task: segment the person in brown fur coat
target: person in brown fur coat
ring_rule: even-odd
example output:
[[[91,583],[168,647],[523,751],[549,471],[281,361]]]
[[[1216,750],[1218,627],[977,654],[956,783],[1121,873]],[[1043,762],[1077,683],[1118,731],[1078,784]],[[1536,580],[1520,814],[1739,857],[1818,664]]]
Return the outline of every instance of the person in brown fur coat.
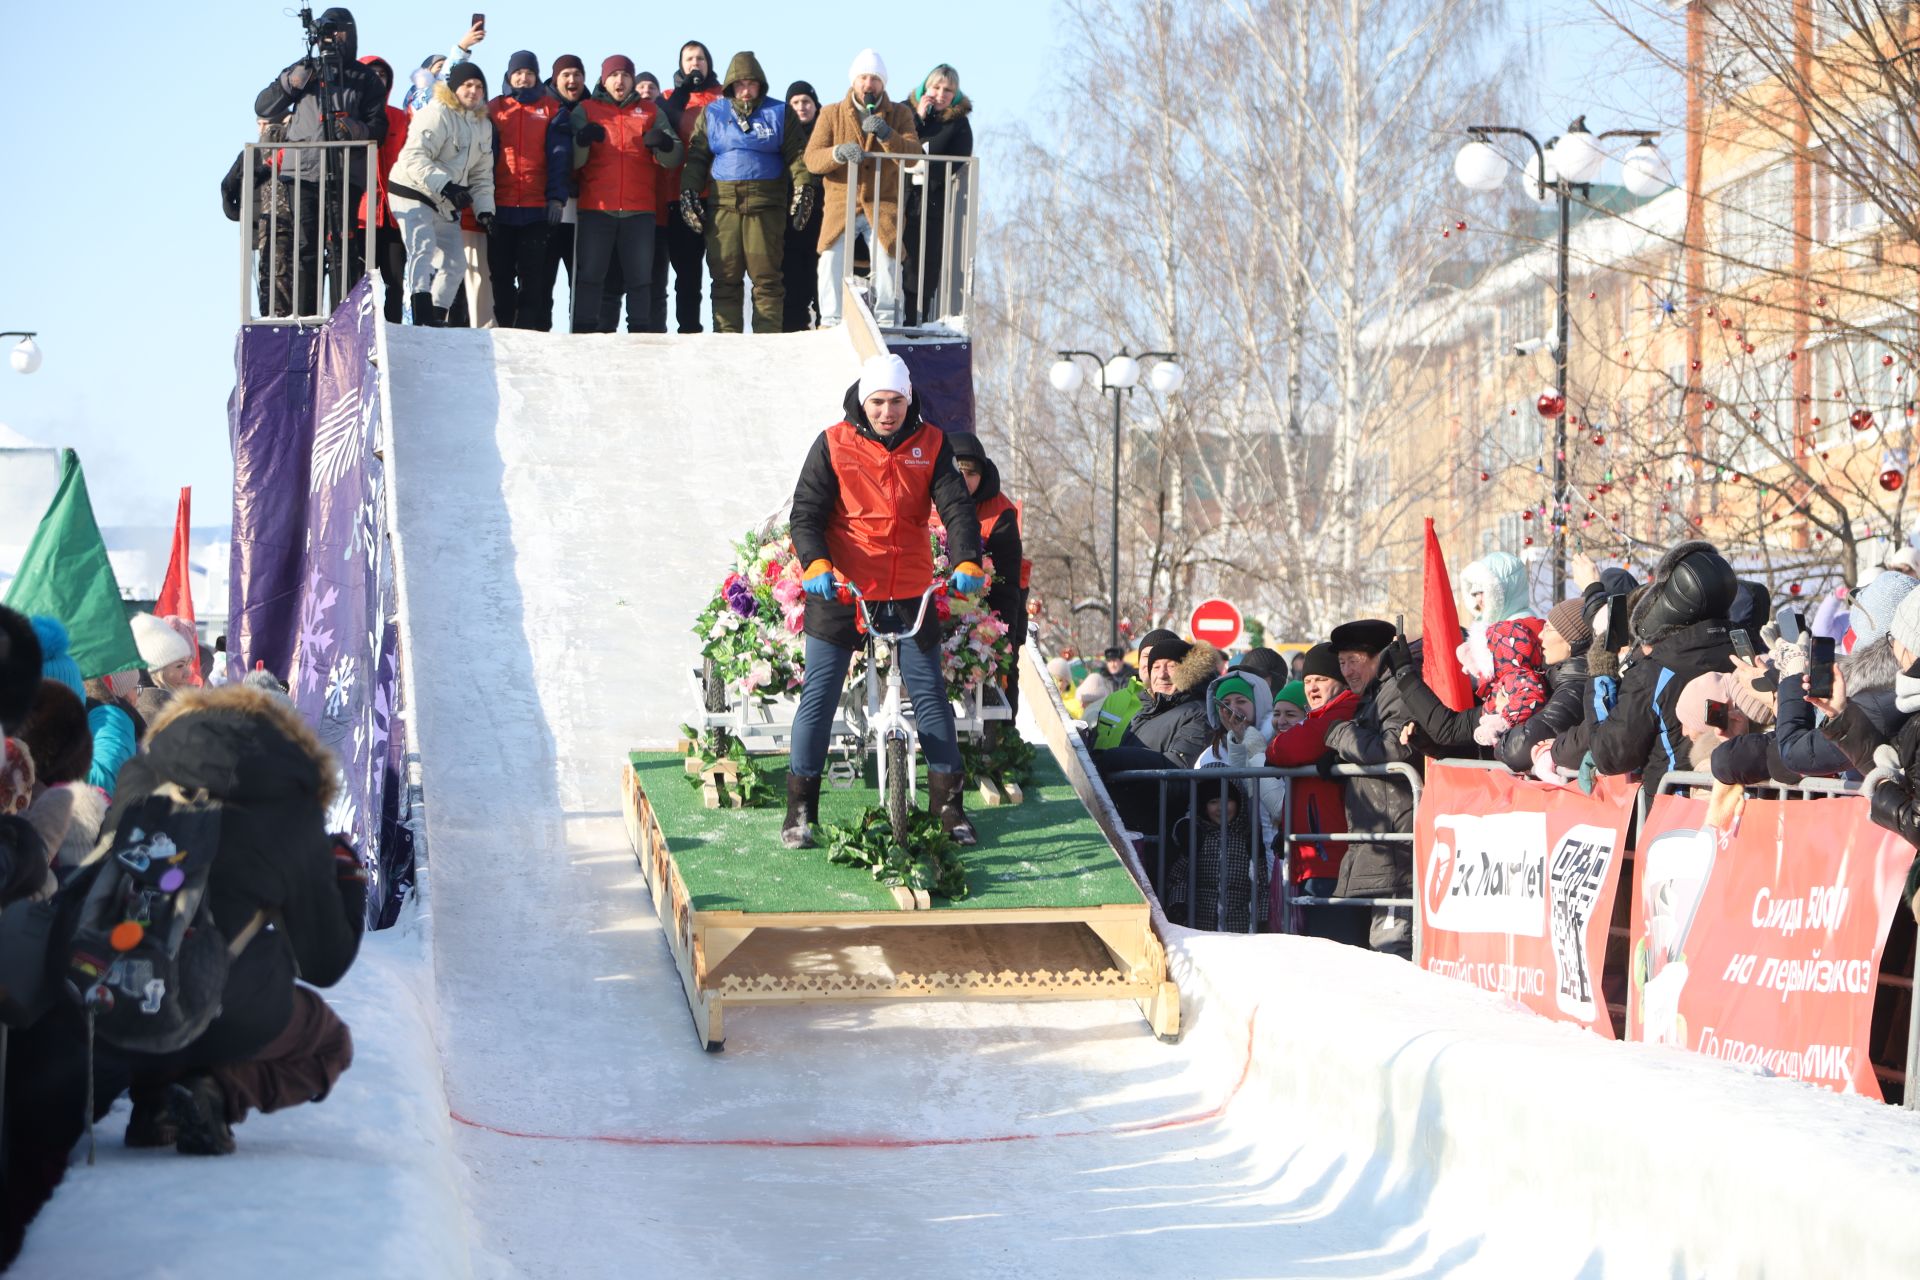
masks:
[[[914,110],[887,97],[885,65],[873,49],[862,50],[849,70],[850,89],[841,99],[821,110],[805,151],[806,168],[823,179],[819,274],[819,299],[822,327],[840,322],[842,280],[848,269],[847,254],[852,234],[866,238],[870,256],[876,319],[884,326],[900,322],[900,264],[893,258],[900,222],[902,164],[890,161],[864,163],[859,172],[858,207],[853,227],[847,227],[848,163],[871,151],[915,156],[921,153]]]

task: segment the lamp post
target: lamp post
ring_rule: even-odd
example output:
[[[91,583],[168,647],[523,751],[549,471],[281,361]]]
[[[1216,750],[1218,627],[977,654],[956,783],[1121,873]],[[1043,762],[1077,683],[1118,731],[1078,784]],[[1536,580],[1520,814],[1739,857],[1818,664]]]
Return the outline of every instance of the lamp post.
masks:
[[[16,337],[21,339],[10,354],[10,362],[14,370],[22,374],[30,374],[39,369],[43,355],[33,340],[36,335],[35,331],[0,331],[0,339]]]
[[[1145,362],[1157,361],[1146,373],[1149,388],[1164,395],[1178,391],[1185,378],[1175,353],[1158,351],[1132,355],[1123,347],[1119,353],[1105,359],[1089,351],[1061,350],[1048,378],[1054,389],[1070,394],[1079,390],[1086,378],[1077,358],[1092,360],[1099,370],[1099,391],[1113,395],[1113,471],[1110,555],[1110,647],[1119,647],[1119,541],[1120,473],[1122,449],[1121,406],[1123,394],[1130,395],[1140,382]]]
[[[1568,296],[1570,213],[1576,187],[1585,203],[1608,158],[1598,143],[1610,138],[1639,138],[1640,144],[1622,158],[1622,182],[1635,196],[1650,197],[1673,185],[1671,173],[1654,143],[1658,131],[1614,130],[1592,135],[1582,115],[1571,123],[1565,133],[1543,145],[1527,130],[1510,126],[1468,126],[1469,141],[1455,157],[1454,172],[1460,183],[1475,191],[1492,191],[1504,182],[1511,164],[1487,139],[1507,135],[1524,139],[1533,148],[1535,163],[1525,180],[1533,198],[1543,202],[1551,191],[1557,204],[1554,400],[1557,404],[1554,435],[1552,560],[1554,567],[1553,597],[1557,601],[1565,596],[1567,572],[1566,436],[1569,323]]]

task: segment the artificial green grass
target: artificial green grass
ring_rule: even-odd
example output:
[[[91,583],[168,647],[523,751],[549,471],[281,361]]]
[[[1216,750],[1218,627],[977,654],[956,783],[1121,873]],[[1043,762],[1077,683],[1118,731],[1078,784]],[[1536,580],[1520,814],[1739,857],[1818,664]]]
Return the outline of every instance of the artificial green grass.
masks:
[[[779,830],[784,811],[785,771],[776,760],[764,761],[774,803],[762,809],[706,809],[679,753],[633,752],[629,758],[653,807],[696,911],[797,912],[895,911],[893,895],[864,869],[831,864],[823,847],[789,851],[779,843]],[[1042,750],[1022,805],[987,808],[968,796],[968,810],[981,842],[961,852],[970,893],[961,901],[933,897],[933,909],[1079,908],[1143,903],[1139,889],[1053,761]],[[828,783],[821,788],[821,822],[847,824],[880,799],[869,783],[845,791]],[[918,799],[925,803],[924,776]]]

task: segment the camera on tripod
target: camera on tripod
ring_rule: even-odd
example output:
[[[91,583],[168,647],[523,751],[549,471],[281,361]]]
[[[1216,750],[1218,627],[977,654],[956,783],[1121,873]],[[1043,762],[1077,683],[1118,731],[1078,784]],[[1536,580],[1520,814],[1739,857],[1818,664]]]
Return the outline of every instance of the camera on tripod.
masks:
[[[303,6],[299,12],[305,34],[310,44],[322,44],[330,41],[341,29],[341,24],[324,16],[316,22],[310,7]]]

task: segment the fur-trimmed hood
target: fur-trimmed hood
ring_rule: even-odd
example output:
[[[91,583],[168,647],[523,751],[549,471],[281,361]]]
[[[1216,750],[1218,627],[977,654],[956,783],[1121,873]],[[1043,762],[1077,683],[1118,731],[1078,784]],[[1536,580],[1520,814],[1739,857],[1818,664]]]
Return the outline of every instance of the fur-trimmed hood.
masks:
[[[1196,642],[1175,669],[1176,694],[1181,696],[1205,690],[1218,675],[1221,653],[1208,642]]]
[[[444,81],[436,81],[432,95],[433,100],[452,111],[470,116],[478,120],[489,120],[488,103],[484,98],[479,108],[467,109]]]
[[[340,766],[299,712],[283,697],[242,684],[179,691],[150,725],[146,753],[165,778],[187,789],[204,789],[221,801],[295,797],[309,792],[324,812],[335,798]]]

